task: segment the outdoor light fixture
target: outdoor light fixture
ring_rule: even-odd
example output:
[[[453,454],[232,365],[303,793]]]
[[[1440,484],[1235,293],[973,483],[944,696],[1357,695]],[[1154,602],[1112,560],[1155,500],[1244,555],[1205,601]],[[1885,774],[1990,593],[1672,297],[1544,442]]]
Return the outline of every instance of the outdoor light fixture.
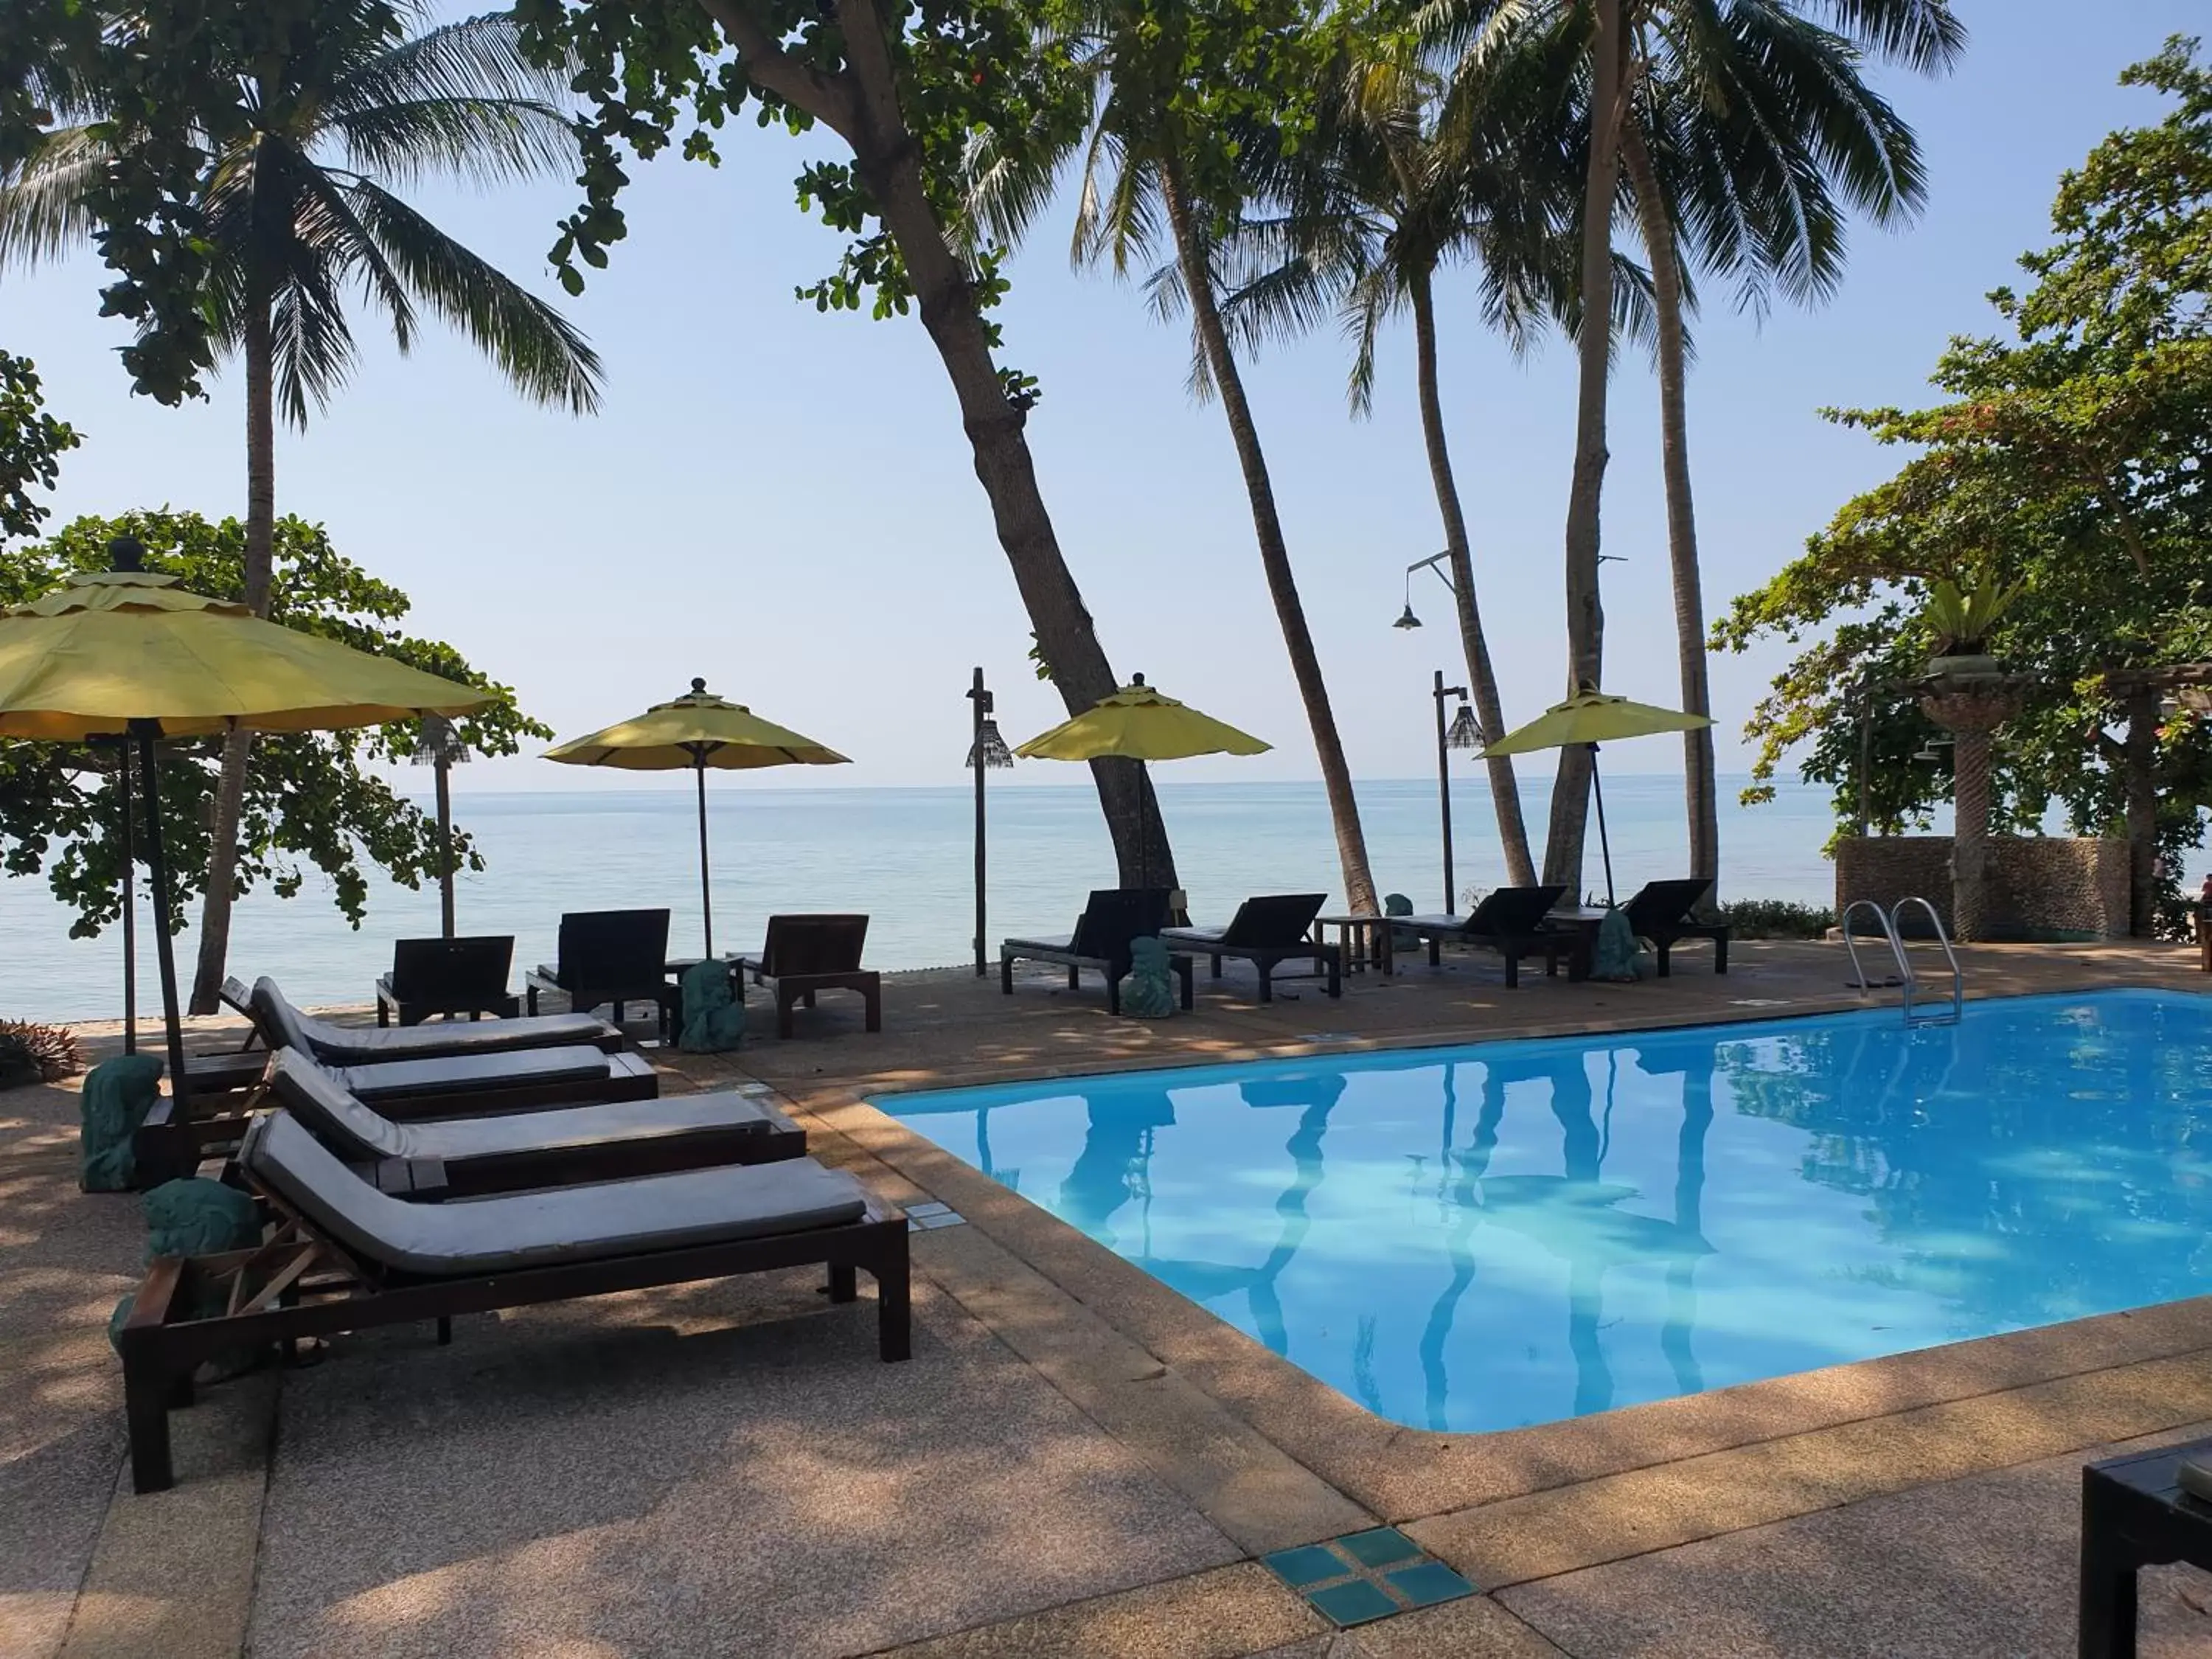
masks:
[[[987,828],[985,779],[988,770],[1012,767],[1015,759],[995,724],[994,694],[986,688],[981,667],[974,668],[971,687],[966,694],[972,704],[972,738],[965,764],[974,773],[975,807],[974,865],[975,895],[974,958],[975,973],[980,978],[987,973],[986,955],[987,914]]]
[[[1441,670],[1433,673],[1432,699],[1434,702],[1445,909],[1445,915],[1455,914],[1455,888],[1452,825],[1448,754],[1450,750],[1480,747],[1483,740],[1463,687],[1446,685]],[[1447,722],[1445,699],[1456,697],[1460,703],[1456,714]]]
[[[1424,625],[1413,611],[1410,601],[1411,578],[1415,572],[1425,568],[1432,570],[1449,589],[1454,588],[1449,574],[1439,567],[1450,556],[1447,550],[1409,564],[1406,569],[1405,604],[1401,616],[1392,626],[1401,630],[1417,629]]]

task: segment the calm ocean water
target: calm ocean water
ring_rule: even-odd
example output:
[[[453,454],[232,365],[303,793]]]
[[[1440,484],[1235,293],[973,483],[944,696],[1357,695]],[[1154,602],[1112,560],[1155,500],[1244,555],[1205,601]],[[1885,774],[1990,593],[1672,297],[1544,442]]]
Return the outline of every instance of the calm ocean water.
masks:
[[[972,929],[972,796],[968,787],[784,790],[738,783],[709,790],[717,948],[752,948],[770,910],[862,910],[872,915],[868,958],[887,970],[967,961]],[[455,818],[476,836],[489,867],[459,883],[459,930],[514,935],[516,969],[550,957],[563,910],[652,906],[672,909],[672,950],[696,953],[700,939],[695,805],[687,779],[622,792],[455,794]],[[1164,778],[1158,785],[1195,919],[1223,921],[1247,893],[1337,889],[1340,874],[1324,797],[1319,783],[1180,785]],[[331,903],[327,884],[313,876],[295,900],[252,895],[234,917],[232,971],[274,974],[299,1000],[317,1004],[365,1002],[390,960],[392,939],[438,933],[437,893],[379,886],[358,933]],[[1067,930],[1091,886],[1112,884],[1109,845],[1091,789],[1085,785],[994,787],[991,795],[990,933]],[[70,915],[38,878],[0,878],[0,1018],[109,1018],[120,1014],[120,931],[89,941],[69,939]],[[1732,805],[1742,778],[1722,778],[1724,893],[1826,903],[1832,897],[1832,870],[1819,851],[1832,828],[1826,790],[1785,785],[1773,805],[1746,811]],[[1443,898],[1435,784],[1395,781],[1358,787],[1377,884],[1432,910]],[[1619,887],[1686,871],[1681,785],[1674,777],[1622,775],[1605,784]],[[1455,779],[1456,878],[1462,895],[1503,881],[1493,816],[1480,775]],[[158,1006],[147,910],[141,908],[142,1008]],[[1524,811],[1540,841],[1547,808],[1543,781],[1524,780]],[[189,976],[193,946],[189,933],[177,943],[180,972]],[[1594,837],[1585,880],[1603,882]]]

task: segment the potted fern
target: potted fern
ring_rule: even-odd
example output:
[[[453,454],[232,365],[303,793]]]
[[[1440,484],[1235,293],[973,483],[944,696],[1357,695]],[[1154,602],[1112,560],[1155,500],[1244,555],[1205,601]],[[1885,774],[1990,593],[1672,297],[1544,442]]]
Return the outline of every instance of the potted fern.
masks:
[[[1948,577],[1932,584],[1923,615],[1935,637],[1935,655],[1928,665],[1930,674],[1949,677],[1996,676],[2000,671],[1998,663],[1985,649],[1996,625],[2021,599],[2022,587],[1991,583],[1968,590]]]

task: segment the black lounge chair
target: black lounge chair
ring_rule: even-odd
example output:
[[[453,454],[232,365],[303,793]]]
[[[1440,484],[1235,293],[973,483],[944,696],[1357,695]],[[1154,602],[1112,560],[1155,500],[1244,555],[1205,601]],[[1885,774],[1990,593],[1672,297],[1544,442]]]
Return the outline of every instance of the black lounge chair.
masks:
[[[1069,936],[1006,939],[1000,949],[1001,993],[1013,994],[1013,964],[1019,960],[1042,961],[1066,966],[1069,990],[1079,989],[1079,974],[1086,969],[1102,973],[1106,983],[1109,1013],[1120,1014],[1120,981],[1129,972],[1132,945],[1136,939],[1158,936],[1169,920],[1169,889],[1093,889],[1073,933]],[[1170,956],[1169,962],[1181,981],[1181,1005],[1186,1012],[1194,1006],[1193,966],[1189,956]]]
[[[1650,941],[1656,953],[1657,977],[1670,975],[1669,954],[1674,945],[1684,939],[1710,939],[1715,945],[1715,972],[1726,974],[1729,927],[1725,922],[1701,921],[1692,913],[1713,886],[1711,878],[1688,878],[1650,882],[1623,906],[1635,936]]]
[[[1282,960],[1309,959],[1327,976],[1327,994],[1342,996],[1342,954],[1339,947],[1313,940],[1306,935],[1327,899],[1326,894],[1259,896],[1244,901],[1226,928],[1172,927],[1163,930],[1159,937],[1170,951],[1209,957],[1212,978],[1220,978],[1224,957],[1251,960],[1258,972],[1260,1001],[1272,1001],[1273,969]]]
[[[654,1008],[658,1029],[665,1039],[680,1012],[678,989],[666,980],[669,912],[664,908],[568,913],[560,919],[556,964],[542,964],[525,976],[525,994],[529,1014],[537,1015],[541,994],[556,992],[567,995],[573,1011],[589,1012],[611,1004],[615,1024],[621,1025],[629,1003],[644,1003]]]
[[[155,1258],[118,1332],[134,1489],[143,1493],[173,1484],[167,1411],[191,1403],[196,1367],[218,1356],[379,1326],[434,1319],[444,1341],[453,1316],[811,1264],[826,1264],[832,1301],[854,1301],[860,1269],[878,1283],[878,1354],[889,1363],[911,1352],[908,1226],[903,1212],[873,1198],[852,1175],[801,1158],[754,1167],[714,1168],[447,1204],[408,1203],[366,1182],[282,1110],[257,1121],[241,1146],[241,1170],[280,1218],[260,1248],[198,1258]]]
[[[491,1193],[624,1179],[674,1170],[769,1162],[805,1156],[805,1133],[781,1111],[754,1096],[726,1091],[531,1112],[401,1122],[387,1118],[347,1091],[337,1075],[295,1049],[275,1054],[269,1071],[271,1095],[325,1146],[382,1190],[404,1197],[434,1200]]]
[[[793,1036],[793,1006],[802,1001],[810,1010],[815,1006],[817,992],[829,988],[856,991],[865,1000],[865,1029],[872,1033],[881,1030],[880,975],[860,965],[869,919],[865,914],[771,915],[763,949],[738,957],[739,971],[750,974],[756,985],[773,981],[779,1038]]]
[[[1430,965],[1440,965],[1442,945],[1448,940],[1480,945],[1498,951],[1504,957],[1505,986],[1515,988],[1519,983],[1519,963],[1523,957],[1542,956],[1547,975],[1555,975],[1561,957],[1571,957],[1576,944],[1570,937],[1546,930],[1544,917],[1567,891],[1564,884],[1494,889],[1468,916],[1423,915],[1392,918],[1391,927],[1427,944]]]
[[[512,935],[395,940],[392,969],[375,982],[378,1025],[414,1026],[434,1014],[478,1021],[483,1014],[510,1019],[520,1014],[520,999],[507,990],[514,941]]]

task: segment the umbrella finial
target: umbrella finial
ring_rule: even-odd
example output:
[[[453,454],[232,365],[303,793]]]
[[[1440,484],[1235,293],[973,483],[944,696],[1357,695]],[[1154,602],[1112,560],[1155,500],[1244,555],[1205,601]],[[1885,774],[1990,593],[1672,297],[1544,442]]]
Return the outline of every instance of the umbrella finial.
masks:
[[[110,541],[107,550],[112,571],[121,573],[140,572],[143,569],[144,546],[137,538],[126,534],[116,537]]]
[[[1146,677],[1141,672],[1133,674],[1132,680],[1132,685],[1137,687],[1142,687],[1146,684]]]
[[[706,683],[703,677],[693,677],[690,682],[691,693],[696,696],[702,696],[706,694]]]

